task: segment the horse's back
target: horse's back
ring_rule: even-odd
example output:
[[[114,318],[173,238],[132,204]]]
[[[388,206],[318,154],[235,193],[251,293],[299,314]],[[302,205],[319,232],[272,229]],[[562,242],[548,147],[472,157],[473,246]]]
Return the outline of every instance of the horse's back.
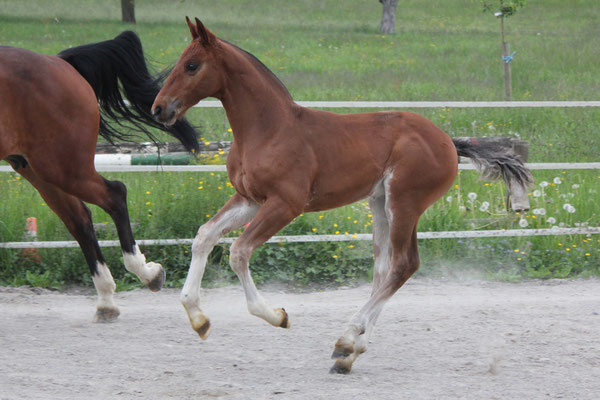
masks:
[[[446,188],[455,179],[457,159],[456,150],[449,136],[427,119],[414,113],[399,111],[347,114],[337,114],[324,111],[307,109],[308,116],[304,118],[309,137],[307,141],[315,154],[319,164],[318,173],[313,184],[313,193],[318,194],[318,198],[311,201],[311,208],[329,208],[330,199],[333,206],[337,206],[335,199],[344,198],[350,203],[370,195],[380,181],[391,174],[399,181],[397,186],[407,190],[419,189],[420,182],[438,182]],[[346,196],[341,196],[340,192],[346,192]],[[424,179],[416,180],[417,175]],[[437,192],[430,197],[437,197]],[[430,187],[437,186],[426,184]]]

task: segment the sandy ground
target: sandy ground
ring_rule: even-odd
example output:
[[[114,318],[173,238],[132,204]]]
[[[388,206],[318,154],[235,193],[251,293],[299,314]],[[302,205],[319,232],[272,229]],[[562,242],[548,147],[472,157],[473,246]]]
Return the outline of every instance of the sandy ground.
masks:
[[[289,330],[277,329],[247,314],[243,294],[239,286],[204,290],[204,309],[212,322],[211,336],[204,343],[190,327],[175,289],[155,293],[139,290],[117,294],[122,317],[115,324],[91,324],[95,306],[95,294],[60,293],[24,288],[0,288],[0,399],[350,399],[354,398],[375,399],[600,399],[600,280],[553,281],[506,284],[476,281],[456,282],[413,279],[391,300],[380,319],[367,352],[358,359],[350,376],[329,375],[330,353],[347,320],[368,298],[369,286],[296,294],[266,287],[262,290],[273,306],[285,306],[293,326]]]

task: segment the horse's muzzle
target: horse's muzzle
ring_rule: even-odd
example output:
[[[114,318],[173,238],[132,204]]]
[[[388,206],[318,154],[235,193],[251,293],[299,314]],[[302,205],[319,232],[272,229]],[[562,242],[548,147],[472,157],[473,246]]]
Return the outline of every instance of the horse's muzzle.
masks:
[[[176,122],[177,112],[179,111],[181,102],[177,101],[171,101],[164,105],[155,103],[151,109],[151,113],[155,120],[166,125],[171,125]]]

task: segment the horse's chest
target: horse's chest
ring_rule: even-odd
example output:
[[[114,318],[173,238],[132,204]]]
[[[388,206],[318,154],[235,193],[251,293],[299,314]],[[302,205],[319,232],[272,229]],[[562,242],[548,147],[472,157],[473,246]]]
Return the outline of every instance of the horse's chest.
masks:
[[[262,203],[265,199],[267,195],[265,184],[261,178],[261,175],[253,168],[249,168],[241,163],[239,163],[233,168],[229,167],[229,176],[231,183],[238,193],[259,203]]]

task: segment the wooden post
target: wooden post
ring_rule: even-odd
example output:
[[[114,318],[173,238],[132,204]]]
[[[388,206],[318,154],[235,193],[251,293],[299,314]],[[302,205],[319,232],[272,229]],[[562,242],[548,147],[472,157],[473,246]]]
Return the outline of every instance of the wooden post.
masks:
[[[126,23],[131,23],[135,24],[136,23],[135,16],[135,0],[121,0],[122,16],[122,21]]]
[[[509,44],[505,42],[504,31],[504,15],[500,15],[501,25],[502,49],[503,56],[502,61],[504,69],[504,75],[505,97],[505,101],[512,101],[511,77],[510,62],[508,58],[510,54],[510,49]]]

